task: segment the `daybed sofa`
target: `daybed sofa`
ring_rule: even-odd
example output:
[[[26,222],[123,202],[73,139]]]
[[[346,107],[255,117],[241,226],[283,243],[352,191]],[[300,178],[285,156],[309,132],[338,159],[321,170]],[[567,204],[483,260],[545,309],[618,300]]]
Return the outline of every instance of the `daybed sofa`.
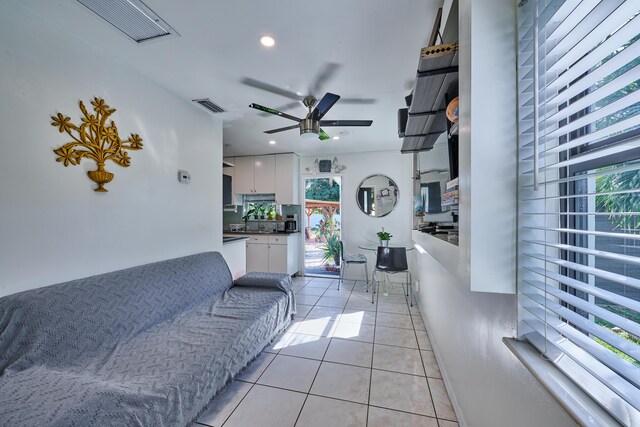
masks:
[[[224,258],[218,252],[209,252],[128,269],[23,292],[0,298],[0,426],[185,426],[195,419],[208,403],[288,325],[296,309],[291,280],[288,276],[256,273],[245,276],[234,283]]]

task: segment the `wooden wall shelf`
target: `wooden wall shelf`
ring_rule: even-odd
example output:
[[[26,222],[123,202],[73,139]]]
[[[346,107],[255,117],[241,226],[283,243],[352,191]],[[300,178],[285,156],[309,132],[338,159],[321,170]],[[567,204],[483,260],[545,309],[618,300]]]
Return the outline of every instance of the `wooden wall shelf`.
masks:
[[[440,135],[448,130],[445,112],[447,97],[452,98],[458,95],[458,42],[438,45],[422,49],[416,78],[416,82],[412,95],[412,99],[408,111],[408,117],[401,152],[405,153],[430,150]]]

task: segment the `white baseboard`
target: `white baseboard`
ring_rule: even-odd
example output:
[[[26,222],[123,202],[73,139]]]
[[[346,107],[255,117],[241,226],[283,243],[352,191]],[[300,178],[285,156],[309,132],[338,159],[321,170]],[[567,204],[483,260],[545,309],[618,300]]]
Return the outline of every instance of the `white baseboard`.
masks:
[[[467,427],[468,425],[464,418],[460,405],[451,385],[447,372],[443,370],[443,366],[440,362],[443,358],[434,342],[432,331],[429,324],[425,320],[422,314],[424,311],[418,299],[418,305],[420,309],[420,316],[422,319],[428,334],[432,350],[436,359],[442,378],[444,384],[458,421],[458,425],[462,427]]]

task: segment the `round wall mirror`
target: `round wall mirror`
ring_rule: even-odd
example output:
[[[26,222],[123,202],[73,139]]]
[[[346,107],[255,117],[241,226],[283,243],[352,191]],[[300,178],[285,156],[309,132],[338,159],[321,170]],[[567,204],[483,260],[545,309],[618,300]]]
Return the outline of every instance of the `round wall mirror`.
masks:
[[[356,197],[357,203],[361,211],[368,216],[377,217],[383,217],[389,214],[395,207],[398,201],[399,191],[395,181],[384,175],[371,175],[364,179],[358,186]]]

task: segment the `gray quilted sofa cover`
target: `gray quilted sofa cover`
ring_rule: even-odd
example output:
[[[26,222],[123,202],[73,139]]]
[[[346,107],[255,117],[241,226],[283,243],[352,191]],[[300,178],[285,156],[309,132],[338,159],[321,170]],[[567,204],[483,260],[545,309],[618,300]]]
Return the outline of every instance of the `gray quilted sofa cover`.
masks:
[[[253,274],[261,279],[251,287],[251,274],[235,287],[225,260],[218,252],[209,252],[137,267],[28,291],[0,298],[0,426],[185,426],[195,419],[200,411],[288,325],[295,308],[291,279],[285,275]]]

